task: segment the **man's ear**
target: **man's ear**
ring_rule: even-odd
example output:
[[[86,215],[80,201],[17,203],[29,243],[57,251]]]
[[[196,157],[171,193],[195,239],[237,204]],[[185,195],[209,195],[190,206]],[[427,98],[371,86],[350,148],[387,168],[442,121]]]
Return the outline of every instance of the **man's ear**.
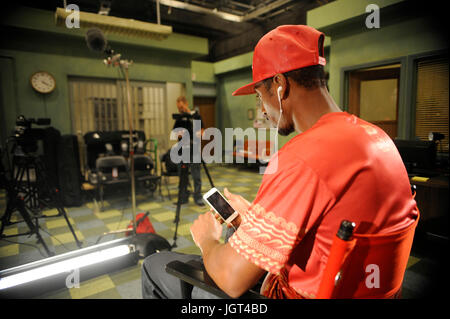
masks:
[[[281,74],[276,74],[273,78],[273,86],[278,95],[278,93],[279,92],[280,93],[280,97],[281,99],[285,99],[288,97],[289,93],[289,82],[286,76],[285,75],[280,73]],[[277,90],[279,90],[280,88],[280,91]]]

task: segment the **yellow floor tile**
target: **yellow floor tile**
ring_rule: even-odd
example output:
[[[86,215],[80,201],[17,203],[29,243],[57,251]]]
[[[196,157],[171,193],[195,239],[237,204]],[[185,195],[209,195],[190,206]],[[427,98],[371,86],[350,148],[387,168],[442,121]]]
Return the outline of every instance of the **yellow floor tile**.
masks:
[[[207,206],[205,203],[205,206],[198,206],[196,205],[192,207],[190,207],[190,209],[196,211],[194,212],[202,213],[207,212],[210,208],[210,206]]]
[[[412,266],[420,261],[420,258],[417,258],[413,256],[410,256],[408,260],[407,267],[408,268]]]
[[[222,174],[220,174],[220,178],[223,179],[229,180],[237,177],[235,176],[237,175]]]
[[[53,235],[51,237],[52,242],[54,246],[58,245],[75,242],[75,239],[71,231],[68,232],[63,234]],[[80,231],[76,230],[75,233],[79,241],[83,241],[84,239],[84,237]]]
[[[17,244],[10,244],[12,245],[8,245],[1,247],[0,248],[0,257],[5,257],[17,255],[19,254],[19,245]]]
[[[253,179],[245,178],[236,178],[238,179],[233,179],[233,182],[238,183],[250,183],[254,181]]]
[[[213,181],[215,186],[217,187],[215,188],[219,187],[221,188],[225,187],[229,187],[228,188],[232,186],[232,182],[230,181],[221,181],[217,182]]]
[[[119,230],[122,229],[126,229],[130,223],[132,221],[128,220],[123,220],[119,222],[115,222],[107,224],[106,223],[106,227],[111,231]]]
[[[115,287],[114,283],[108,275],[105,275],[100,277],[91,279],[85,282],[80,283],[80,287],[78,288],[74,287],[69,290],[71,295],[72,299],[78,299],[87,298],[91,296]]]
[[[100,206],[101,208],[101,202],[92,202],[84,204],[89,208],[94,210],[95,209],[99,209]],[[110,206],[110,204],[106,201],[104,201],[103,204],[104,207],[106,208]]]
[[[15,222],[23,221],[22,215],[21,217],[19,214],[12,214],[10,218],[10,222],[14,223]]]
[[[187,223],[189,224],[179,224],[177,231],[177,235],[178,234],[182,236],[185,236],[189,238],[191,238],[191,234],[190,229],[191,223]],[[172,232],[173,231],[175,231],[175,225],[171,227]]]
[[[246,192],[250,191],[250,188],[246,187],[238,186],[240,187],[231,187],[230,186],[229,191],[233,193]]]
[[[95,213],[94,213],[97,218],[103,219],[120,216],[122,214],[121,211],[114,209],[110,209],[112,210],[107,210]]]
[[[60,227],[66,227],[68,226],[65,218],[63,217],[56,219],[50,219],[46,220],[46,226],[48,229],[52,229]],[[75,223],[73,219],[69,217],[70,224],[72,225],[76,224]]]
[[[44,210],[42,213],[43,215],[48,216],[56,216],[60,213],[59,212],[55,207],[54,209]]]
[[[18,230],[17,227],[12,227],[14,228],[5,228],[3,233],[4,233],[5,236],[17,235],[18,234]]]
[[[160,208],[162,207],[161,204],[150,202],[151,203],[147,203],[138,205],[138,209],[146,211],[149,210]]]
[[[168,221],[169,220],[173,220],[175,216],[175,213],[173,212],[163,212],[165,213],[151,214],[151,216],[152,218],[160,222]]]

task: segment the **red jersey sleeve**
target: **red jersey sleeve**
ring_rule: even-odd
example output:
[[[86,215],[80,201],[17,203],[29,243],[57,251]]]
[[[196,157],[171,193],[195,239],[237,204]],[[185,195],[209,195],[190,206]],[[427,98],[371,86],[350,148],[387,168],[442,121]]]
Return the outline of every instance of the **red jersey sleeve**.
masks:
[[[314,171],[302,162],[298,162],[284,169],[280,168],[273,174],[265,175],[254,201],[242,219],[240,226],[229,240],[230,245],[242,256],[251,262],[271,273],[278,274],[288,260],[293,249],[323,213],[327,211],[334,201],[334,197],[327,187]]]

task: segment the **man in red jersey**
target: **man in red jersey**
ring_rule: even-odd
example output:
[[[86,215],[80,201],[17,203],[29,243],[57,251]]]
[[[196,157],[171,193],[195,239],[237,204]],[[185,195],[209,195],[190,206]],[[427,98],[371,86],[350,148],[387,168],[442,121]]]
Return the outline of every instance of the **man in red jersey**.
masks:
[[[221,226],[210,212],[199,216],[190,228],[195,243],[201,249],[204,266],[219,287],[232,297],[237,297],[252,287],[267,273],[261,292],[269,298],[315,298],[328,257],[332,241],[342,219],[351,220],[357,224],[356,233],[379,234],[400,230],[412,224],[418,216],[415,202],[412,197],[408,176],[400,156],[391,139],[381,129],[350,114],[341,111],[330,95],[325,84],[323,48],[324,34],[310,27],[301,25],[285,25],[272,30],[259,41],[255,49],[253,59],[253,82],[235,91],[233,95],[257,93],[261,101],[262,112],[276,126],[280,134],[287,135],[294,131],[299,133],[280,149],[270,162],[267,168],[272,174],[265,174],[256,197],[252,203],[237,195],[224,191],[230,203],[241,215],[236,224],[237,230],[225,244],[219,241],[222,233]]]

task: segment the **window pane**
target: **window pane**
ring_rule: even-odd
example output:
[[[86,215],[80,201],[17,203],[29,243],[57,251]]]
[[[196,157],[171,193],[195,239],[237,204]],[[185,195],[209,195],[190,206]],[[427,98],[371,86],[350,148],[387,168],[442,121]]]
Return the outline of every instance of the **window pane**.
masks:
[[[443,151],[448,152],[449,146],[449,125],[449,95],[448,91],[449,79],[448,57],[446,58],[435,58],[419,61],[417,65],[417,86],[416,109],[416,118],[415,135],[422,140],[427,140],[429,132],[436,132],[446,135],[440,144],[439,151]]]

